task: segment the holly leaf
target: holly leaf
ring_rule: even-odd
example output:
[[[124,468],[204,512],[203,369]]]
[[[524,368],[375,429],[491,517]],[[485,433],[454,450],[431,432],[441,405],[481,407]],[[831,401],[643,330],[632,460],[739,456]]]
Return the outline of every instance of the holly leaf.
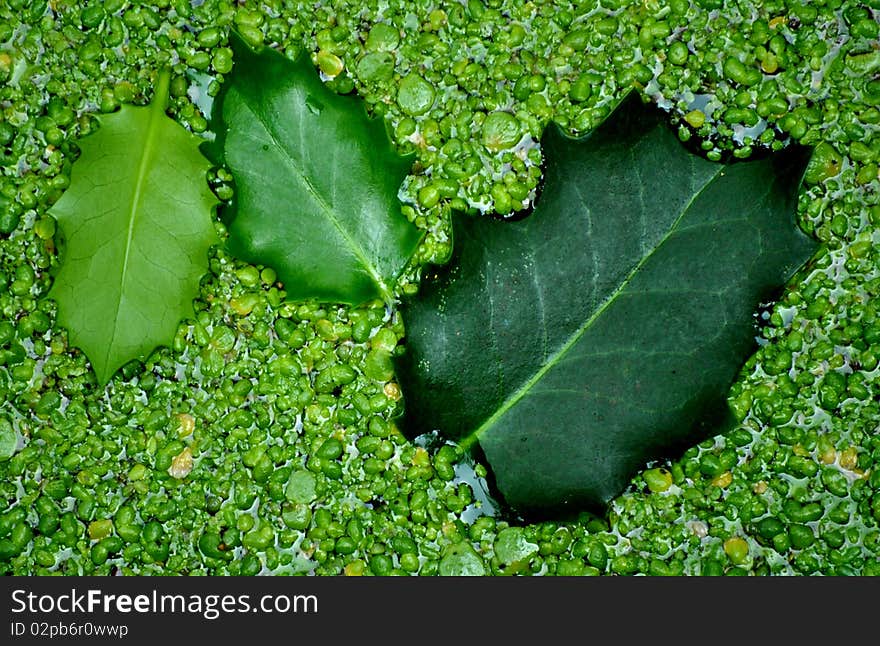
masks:
[[[352,97],[337,95],[325,87],[306,54],[293,61],[270,49],[253,50],[233,33],[231,39],[235,63],[214,105],[212,118],[218,137],[206,152],[229,167],[236,186],[235,200],[223,217],[229,224],[229,252],[245,261],[274,267],[291,300],[316,299],[357,305],[374,297],[392,301],[392,287],[419,243],[420,231],[403,216],[397,195],[401,183],[411,168],[412,158],[395,153],[382,121],[369,119],[362,102]]]
[[[119,112],[100,117],[101,129],[77,142],[82,152],[72,169],[70,187],[50,210],[66,240],[66,250],[49,296],[57,301],[59,323],[68,329],[71,343],[83,350],[91,362],[99,382],[103,384],[126,362],[146,355],[158,345],[170,343],[181,319],[192,314],[192,299],[197,295],[200,277],[208,270],[208,248],[217,241],[211,210],[217,201],[208,187],[205,174],[210,165],[197,149],[201,141],[165,114],[171,72],[163,71],[158,77],[154,98],[148,107],[123,106]]]
[[[460,218],[454,223],[455,251],[451,265],[424,279],[419,297],[401,311],[407,326],[407,351],[397,368],[406,393],[405,427],[414,435],[437,429],[467,446],[479,445],[492,469],[498,489],[508,504],[523,512],[544,514],[600,506],[622,491],[634,473],[646,463],[724,429],[732,420],[726,393],[755,345],[755,313],[810,256],[816,246],[794,223],[797,190],[808,157],[804,149],[791,149],[761,160],[728,164],[713,163],[687,152],[665,124],[662,114],[631,96],[596,131],[579,140],[568,139],[554,127],[544,133],[545,186],[531,217],[514,223],[482,218]]]

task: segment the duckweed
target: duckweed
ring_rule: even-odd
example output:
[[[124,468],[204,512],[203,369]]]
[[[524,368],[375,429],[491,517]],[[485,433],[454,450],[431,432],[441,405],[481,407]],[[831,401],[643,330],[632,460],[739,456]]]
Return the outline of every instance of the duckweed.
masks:
[[[808,3],[570,2],[528,3],[488,0],[437,6],[424,2],[238,3],[222,0],[189,3],[23,3],[0,4],[0,484],[0,574],[223,574],[474,575],[879,574],[877,523],[880,516],[878,369],[880,343],[877,163],[880,157],[875,6],[848,0]],[[78,139],[99,127],[98,114],[149,101],[151,71],[166,64],[173,69],[171,116],[207,138],[207,110],[234,63],[227,36],[233,25],[249,43],[274,47],[289,57],[309,53],[333,90],[362,96],[370,112],[386,121],[400,151],[414,153],[413,172],[400,189],[406,215],[426,233],[412,270],[400,280],[399,294],[412,294],[425,265],[449,258],[452,212],[513,214],[529,208],[539,194],[542,132],[552,120],[570,135],[582,135],[603,120],[628,90],[663,107],[682,141],[713,160],[801,144],[816,148],[798,200],[797,224],[824,244],[820,253],[758,318],[760,345],[729,394],[739,425],[635,476],[628,491],[602,509],[551,522],[518,520],[493,499],[485,467],[435,436],[405,440],[394,423],[406,401],[405,386],[394,383],[393,357],[405,349],[405,322],[380,302],[352,308],[320,303],[289,303],[271,268],[249,266],[214,248],[192,318],[181,322],[174,343],[124,367],[105,389],[99,389],[83,354],[71,346],[46,295],[64,243],[46,212],[68,185]],[[221,167],[208,180],[222,201],[235,197],[230,175]]]

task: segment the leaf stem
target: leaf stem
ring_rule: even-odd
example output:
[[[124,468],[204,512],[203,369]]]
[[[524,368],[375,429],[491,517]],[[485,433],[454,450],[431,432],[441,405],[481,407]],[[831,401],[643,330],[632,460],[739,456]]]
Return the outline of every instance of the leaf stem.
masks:
[[[156,82],[154,96],[151,104],[154,109],[159,110],[164,113],[167,108],[169,94],[171,71],[169,67],[164,67],[159,71]]]

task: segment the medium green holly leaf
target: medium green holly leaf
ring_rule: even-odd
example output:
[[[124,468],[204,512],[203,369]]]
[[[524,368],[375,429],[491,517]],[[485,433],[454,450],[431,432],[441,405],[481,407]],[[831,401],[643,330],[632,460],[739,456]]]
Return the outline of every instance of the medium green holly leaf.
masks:
[[[727,391],[755,345],[755,311],[773,296],[816,247],[794,224],[797,188],[808,158],[803,148],[755,161],[719,165],[687,152],[665,125],[660,112],[628,98],[603,125],[582,140],[570,140],[551,128],[541,142],[546,156],[545,187],[532,215],[518,222],[460,218],[455,224],[455,254],[451,265],[425,280],[418,299],[406,305],[402,313],[407,327],[407,352],[398,368],[406,396],[406,427],[414,434],[437,429],[469,446],[478,443],[492,468],[497,485],[508,504],[522,511],[545,513],[600,506],[622,491],[635,471],[649,461],[723,429],[732,419],[726,400]]]
[[[217,241],[211,210],[217,201],[209,189],[205,175],[210,165],[197,149],[201,141],[166,115],[170,72],[160,73],[152,103],[144,107],[125,106],[118,112],[100,118],[101,129],[77,142],[83,152],[73,166],[71,186],[51,209],[67,242],[60,269],[49,295],[57,301],[59,322],[68,329],[71,343],[81,348],[90,360],[100,383],[104,385],[121,365],[171,341],[181,318],[192,315],[192,299],[197,295],[200,277],[208,270],[208,248]]]
[[[229,213],[223,216],[229,223],[229,250],[245,261],[273,266],[291,299],[316,299],[355,304],[380,297],[390,302],[394,283],[413,253],[421,237],[418,229],[403,216],[397,195],[401,183],[411,168],[411,158],[398,155],[393,149],[382,121],[369,119],[362,102],[352,97],[340,96],[326,88],[306,55],[301,55],[295,62],[268,48],[256,53],[235,34],[231,35],[235,65],[214,105],[212,118],[218,138],[206,151],[218,161],[223,161],[232,173],[237,193]]]

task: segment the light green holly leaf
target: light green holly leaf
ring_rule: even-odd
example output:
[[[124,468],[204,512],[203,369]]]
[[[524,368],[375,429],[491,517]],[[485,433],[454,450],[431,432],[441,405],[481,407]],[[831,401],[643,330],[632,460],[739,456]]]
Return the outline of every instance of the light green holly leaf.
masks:
[[[208,268],[208,248],[218,241],[212,221],[212,210],[217,201],[209,189],[205,174],[210,165],[197,148],[202,141],[166,115],[170,72],[159,73],[153,102],[146,107],[125,106],[118,112],[100,118],[101,129],[77,142],[83,152],[72,168],[71,186],[50,210],[67,242],[50,296],[57,301],[59,322],[68,329],[71,344],[81,348],[90,360],[100,383],[104,385],[120,366],[171,341],[180,320],[192,314],[192,300],[198,292],[199,280]]]

